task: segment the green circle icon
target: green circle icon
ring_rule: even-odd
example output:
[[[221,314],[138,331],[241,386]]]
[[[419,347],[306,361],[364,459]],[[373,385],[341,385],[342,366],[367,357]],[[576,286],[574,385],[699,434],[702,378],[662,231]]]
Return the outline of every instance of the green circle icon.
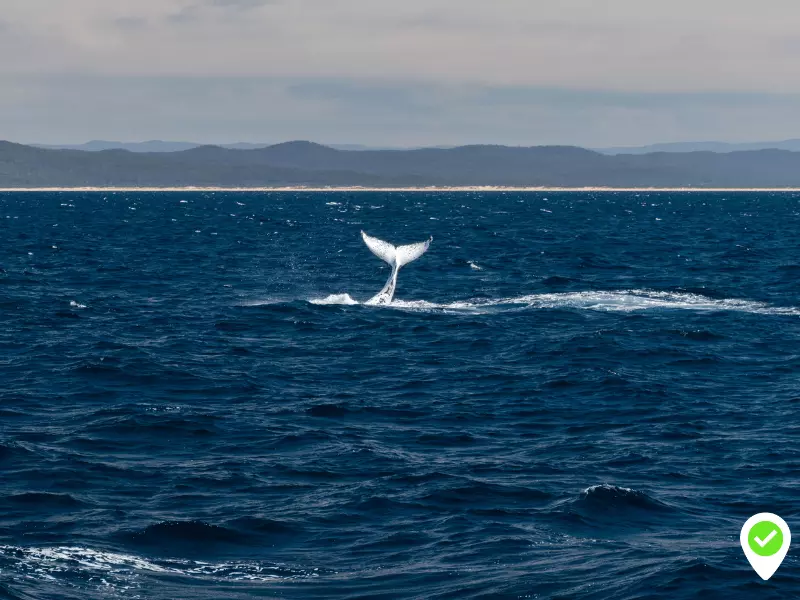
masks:
[[[783,534],[779,526],[770,521],[761,521],[753,526],[748,533],[748,543],[751,550],[760,556],[766,557],[771,556],[780,551],[783,545]]]

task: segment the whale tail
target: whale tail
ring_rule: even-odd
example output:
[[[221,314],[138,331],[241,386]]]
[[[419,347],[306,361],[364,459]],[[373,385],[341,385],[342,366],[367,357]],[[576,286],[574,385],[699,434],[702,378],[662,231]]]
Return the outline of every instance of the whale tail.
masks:
[[[433,239],[432,235],[427,241],[414,244],[394,247],[394,245],[369,235],[361,231],[362,238],[367,246],[374,254],[392,267],[392,272],[385,286],[376,296],[369,300],[366,304],[387,304],[392,301],[396,286],[398,272],[401,267],[421,257],[428,249]]]
[[[432,235],[427,241],[414,244],[396,247],[389,243],[374,237],[370,236],[363,231],[361,231],[362,238],[367,246],[375,255],[383,260],[393,267],[401,267],[421,257],[428,249],[432,240]]]

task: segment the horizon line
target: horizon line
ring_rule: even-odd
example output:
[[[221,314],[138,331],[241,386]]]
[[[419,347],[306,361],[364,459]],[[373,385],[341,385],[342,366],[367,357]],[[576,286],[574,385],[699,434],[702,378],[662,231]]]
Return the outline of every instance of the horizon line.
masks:
[[[565,187],[549,186],[545,187],[529,186],[460,186],[392,187],[333,186],[315,187],[293,186],[260,187],[178,186],[157,187],[153,186],[134,187],[130,186],[116,187],[86,186],[84,187],[36,187],[0,188],[0,193],[35,192],[93,193],[98,192],[234,192],[298,193],[302,192],[315,193],[338,192],[385,192],[389,193],[412,192],[589,192],[622,192],[639,193],[643,192],[658,193],[664,192],[677,193],[685,192],[696,193],[700,192],[713,193],[800,193],[800,187],[780,187],[776,188],[760,187],[747,188],[737,187],[613,187],[597,186]]]

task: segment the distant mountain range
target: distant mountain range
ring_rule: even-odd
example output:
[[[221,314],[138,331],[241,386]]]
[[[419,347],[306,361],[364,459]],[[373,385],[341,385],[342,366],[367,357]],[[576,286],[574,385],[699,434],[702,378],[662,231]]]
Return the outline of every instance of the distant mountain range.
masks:
[[[599,152],[612,155],[623,154],[644,154],[656,152],[670,152],[675,153],[705,151],[720,153],[774,149],[800,152],[800,139],[791,139],[782,141],[741,143],[709,142],[689,142],[663,143],[644,146],[630,147],[616,147],[595,149]]]
[[[705,151],[720,153],[755,150],[776,149],[800,152],[800,138],[781,141],[740,143],[710,142],[686,142],[664,143],[641,146],[628,146],[601,148],[593,148],[597,152],[611,155],[624,154],[644,154],[656,152],[668,152],[675,153]],[[154,140],[142,142],[124,142],[100,140],[94,140],[86,143],[71,145],[54,145],[32,144],[40,148],[98,151],[118,149],[144,153],[157,152],[174,152],[192,149],[205,145],[200,143]],[[420,146],[408,147],[378,146],[370,146],[358,144],[328,144],[328,147],[341,150],[359,151],[372,150],[404,150],[425,148]],[[240,143],[218,144],[220,148],[247,150],[264,148],[273,145],[269,143]],[[443,145],[434,148],[446,149],[455,147]]]
[[[189,142],[153,140],[141,142],[124,142],[100,140],[93,140],[87,143],[70,145],[56,145],[32,144],[37,147],[51,149],[94,151],[113,150],[117,149],[140,153],[171,152],[188,150],[205,145],[200,143]],[[382,147],[373,147],[357,144],[334,144],[328,146],[337,149],[353,151],[387,149],[407,149],[409,148]],[[230,149],[247,150],[258,149],[274,145],[269,143],[240,143],[219,144],[219,147]]]
[[[280,186],[503,186],[720,187],[800,187],[800,153],[783,150],[762,150],[721,153],[708,152],[629,154],[609,155],[581,148],[565,146],[516,147],[482,145],[408,150],[342,150],[308,142],[291,142],[253,149],[234,149],[215,146],[201,146],[173,152],[133,152],[117,149],[93,151],[57,150],[0,142],[0,187],[183,186],[255,187]]]

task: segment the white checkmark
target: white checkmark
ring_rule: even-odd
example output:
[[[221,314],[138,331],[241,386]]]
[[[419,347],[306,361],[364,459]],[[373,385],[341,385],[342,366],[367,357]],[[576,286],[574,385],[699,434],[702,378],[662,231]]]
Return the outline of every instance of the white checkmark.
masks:
[[[757,536],[754,537],[754,541],[762,548],[764,548],[777,534],[777,530],[773,530],[763,541]]]

